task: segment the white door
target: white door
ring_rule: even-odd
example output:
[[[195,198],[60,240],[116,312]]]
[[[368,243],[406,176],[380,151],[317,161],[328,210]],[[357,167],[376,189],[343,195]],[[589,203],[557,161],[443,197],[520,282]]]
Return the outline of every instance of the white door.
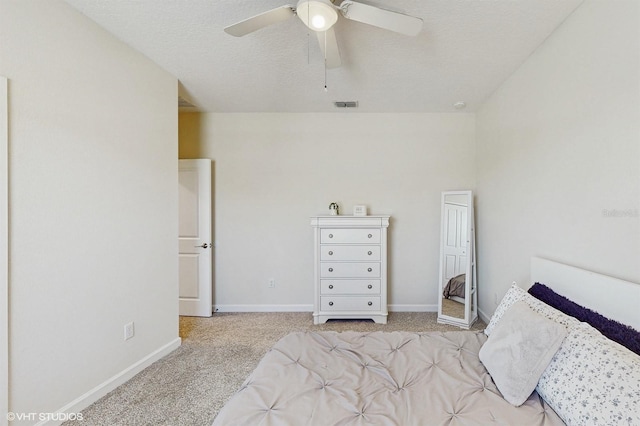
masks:
[[[194,159],[190,160],[179,160],[179,315],[192,316],[211,317],[212,313],[212,232],[211,225],[212,221],[211,202],[211,160],[205,159]]]
[[[468,238],[467,233],[467,207],[454,204],[444,203],[445,217],[444,254],[444,275],[445,284],[451,278],[458,275],[466,273],[468,256],[467,251]]]

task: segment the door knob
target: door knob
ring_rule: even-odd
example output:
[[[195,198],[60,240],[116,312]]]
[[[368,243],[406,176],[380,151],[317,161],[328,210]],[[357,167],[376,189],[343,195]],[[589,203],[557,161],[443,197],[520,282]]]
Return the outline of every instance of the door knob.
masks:
[[[204,244],[197,246],[193,246],[196,247],[205,248],[205,249],[210,247],[211,246],[207,243],[202,243]]]

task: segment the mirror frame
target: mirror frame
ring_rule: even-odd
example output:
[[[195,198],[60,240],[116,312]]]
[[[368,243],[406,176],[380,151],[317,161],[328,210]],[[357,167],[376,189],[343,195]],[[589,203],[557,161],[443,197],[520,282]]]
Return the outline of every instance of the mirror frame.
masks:
[[[438,323],[455,325],[467,329],[478,319],[477,292],[476,256],[475,237],[475,214],[473,193],[470,189],[465,191],[442,191],[441,203],[440,256],[438,290]],[[464,317],[460,318],[443,314],[443,292],[445,284],[445,269],[444,265],[445,259],[444,248],[446,227],[445,216],[445,203],[446,197],[452,195],[463,196],[467,196],[467,235],[466,248],[468,255],[468,259],[465,274],[465,292]]]

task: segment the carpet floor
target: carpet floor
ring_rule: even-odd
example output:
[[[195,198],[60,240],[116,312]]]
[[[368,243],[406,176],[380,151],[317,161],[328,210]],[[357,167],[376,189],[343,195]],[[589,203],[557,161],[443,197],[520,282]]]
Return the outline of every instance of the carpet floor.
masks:
[[[180,335],[183,344],[172,353],[148,367],[124,384],[97,401],[82,412],[84,420],[65,422],[65,426],[114,425],[139,425],[196,426],[210,425],[218,412],[254,369],[261,358],[276,341],[290,332],[310,330],[357,331],[440,331],[461,330],[456,327],[437,323],[435,313],[404,313],[390,313],[387,325],[376,324],[369,320],[331,320],[321,325],[313,325],[312,313],[217,313],[211,318],[180,317]],[[471,329],[480,331],[487,326],[479,320]]]

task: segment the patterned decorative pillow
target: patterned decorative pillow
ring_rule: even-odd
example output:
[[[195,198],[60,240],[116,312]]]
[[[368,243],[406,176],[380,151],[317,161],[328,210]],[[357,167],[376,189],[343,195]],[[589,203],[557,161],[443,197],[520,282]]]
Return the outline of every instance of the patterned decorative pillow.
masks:
[[[608,339],[586,323],[572,328],[540,379],[536,388],[538,393],[568,425],[640,425],[640,357],[624,347]]]
[[[535,298],[514,283],[505,295],[494,313],[489,323],[484,331],[487,336],[489,336],[504,314],[516,301],[523,301],[528,304],[531,309],[545,317],[563,325],[568,329],[578,326],[581,323],[576,319],[561,312],[553,308],[541,301]]]

